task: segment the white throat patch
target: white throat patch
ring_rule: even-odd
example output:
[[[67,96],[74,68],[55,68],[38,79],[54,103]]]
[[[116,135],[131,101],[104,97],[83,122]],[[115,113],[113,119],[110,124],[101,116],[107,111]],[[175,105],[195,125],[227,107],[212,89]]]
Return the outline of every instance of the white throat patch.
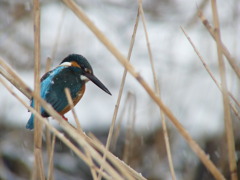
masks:
[[[86,76],[82,75],[80,75],[80,79],[86,82],[90,81],[89,80]]]
[[[69,62],[65,62],[61,64],[59,65],[61,66],[69,66],[73,65]]]

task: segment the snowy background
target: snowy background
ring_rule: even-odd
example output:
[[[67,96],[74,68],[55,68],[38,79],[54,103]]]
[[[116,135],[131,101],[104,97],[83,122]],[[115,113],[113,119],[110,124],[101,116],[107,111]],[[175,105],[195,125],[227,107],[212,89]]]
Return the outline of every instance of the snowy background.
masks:
[[[215,43],[196,15],[197,8],[203,1],[171,0],[151,0],[143,2],[147,27],[157,74],[161,90],[161,96],[164,102],[170,109],[191,135],[195,139],[200,143],[205,142],[204,138],[213,138],[217,136],[223,136],[224,127],[222,97],[220,92],[206,71],[181,30],[180,25],[185,29],[218,80],[219,80],[218,61]],[[105,93],[92,83],[87,84],[85,95],[75,108],[83,129],[88,132],[97,129],[106,129],[110,126],[123,72],[123,68],[105,47],[97,40],[93,34],[64,4],[58,1],[43,1],[41,3],[41,47],[42,75],[44,71],[47,57],[53,58],[52,68],[58,65],[64,57],[72,53],[81,54],[87,58],[91,64],[95,74],[106,86],[111,91],[112,97]],[[31,1],[1,0],[0,5],[0,55],[17,71],[19,75],[29,86],[33,87],[33,18]],[[76,1],[100,30],[104,33],[123,54],[127,57],[128,50],[137,13],[137,1],[122,0],[118,1],[108,0],[102,1],[96,0],[86,1]],[[149,134],[156,131],[161,125],[159,110],[135,79],[129,75],[126,82],[122,102],[122,106],[128,92],[133,93],[137,99],[137,104],[135,129],[138,134]],[[239,20],[240,4],[237,0],[227,1],[219,0],[218,6],[221,28],[222,40],[236,59],[240,57],[239,44],[240,36],[239,32],[240,26]],[[0,83],[0,124],[13,128],[19,128],[26,132],[25,126],[30,114]],[[131,62],[149,84],[153,87],[153,81],[144,32],[143,25],[140,19],[132,55]],[[186,145],[182,138],[176,135],[173,147],[173,151],[176,168],[180,168],[184,156]],[[236,76],[226,62],[228,75],[228,89],[239,99],[239,83]],[[208,20],[212,23],[211,3],[207,1],[203,11]],[[167,164],[158,167],[163,170],[156,172],[156,177],[160,177],[158,173],[163,172],[168,168]],[[160,175],[164,180],[170,178],[170,172]],[[71,112],[65,115],[74,124]],[[233,116],[235,127],[239,127],[239,121]],[[168,122],[169,128],[177,134],[174,127]],[[183,172],[178,170],[180,179],[184,177]],[[124,118],[123,125],[124,130],[128,120]],[[183,151],[182,155],[177,155],[180,147]],[[195,156],[191,161],[197,163]],[[58,124],[51,119],[51,123]],[[21,95],[28,103],[27,98]],[[120,106],[120,112],[124,108]]]

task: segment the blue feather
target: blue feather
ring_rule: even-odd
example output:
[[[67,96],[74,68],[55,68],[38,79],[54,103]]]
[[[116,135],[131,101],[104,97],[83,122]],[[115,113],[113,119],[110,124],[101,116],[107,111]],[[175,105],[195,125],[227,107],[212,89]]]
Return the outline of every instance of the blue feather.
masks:
[[[28,121],[26,125],[26,128],[32,130],[34,127],[34,116],[32,113],[31,116]]]
[[[63,66],[58,66],[58,67],[44,75],[41,80],[41,90],[40,94],[42,98],[52,105],[52,106],[57,112],[61,112],[68,104],[64,90],[65,87],[68,87],[70,89],[71,95],[73,99],[77,96],[77,94],[82,87],[84,83],[81,83],[80,75],[78,73],[80,72],[75,72],[72,70],[78,70],[78,68],[72,67],[71,69]],[[34,115],[32,114],[26,126],[27,129],[33,129],[34,127]],[[41,107],[40,111],[42,116],[45,117],[49,117],[48,113],[47,113],[43,107]],[[34,105],[34,100],[32,100],[31,103],[31,107],[35,106]]]

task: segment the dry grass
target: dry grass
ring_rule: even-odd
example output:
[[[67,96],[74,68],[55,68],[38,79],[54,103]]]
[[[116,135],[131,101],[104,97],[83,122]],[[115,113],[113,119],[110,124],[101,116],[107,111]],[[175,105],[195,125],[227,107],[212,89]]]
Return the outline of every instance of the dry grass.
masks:
[[[54,149],[56,140],[56,136],[54,134],[52,138],[51,150],[49,156],[49,160],[48,164],[49,162],[48,171],[48,176],[47,180],[54,180],[54,166],[53,162],[54,154]]]
[[[232,57],[229,51],[225,45],[220,40],[219,44],[220,42],[219,46],[221,46],[222,52],[227,59],[232,68],[238,77],[239,79],[240,77],[240,71],[235,59]],[[201,8],[198,12],[198,15],[201,20],[203,24],[211,35],[216,42],[217,40],[217,39],[214,28],[212,26],[204,15],[202,11],[201,12]]]
[[[35,96],[40,96],[40,68],[41,70],[40,63],[40,5],[38,0],[34,0],[33,6],[34,20],[34,28],[33,26],[34,32],[34,63],[35,61],[34,70],[34,92]],[[36,179],[44,180],[45,178],[44,168],[43,164],[42,149],[42,122],[37,120],[36,115],[34,118],[35,122],[34,135],[34,153],[35,157],[34,170],[32,178],[33,180]],[[36,99],[34,102],[34,107],[39,114],[40,110],[40,104]]]
[[[127,165],[134,130],[136,110],[136,98],[133,97],[131,101],[126,100],[125,107],[127,103],[131,107],[129,111],[129,128],[126,135],[127,139],[123,158],[124,162],[120,160],[109,151],[111,143],[115,144],[117,140],[119,129],[116,125],[116,121],[126,78],[127,73],[130,73],[141,85],[160,109],[160,115],[162,122],[167,155],[172,179],[176,179],[174,168],[174,163],[172,159],[169,138],[165,119],[165,115],[170,120],[188,144],[208,170],[215,178],[221,180],[226,179],[209,157],[187,131],[173,114],[169,108],[164,104],[160,96],[160,90],[154,64],[150,43],[148,37],[147,27],[142,6],[142,2],[139,0],[139,6],[128,54],[127,58],[123,55],[93,23],[85,14],[81,8],[73,0],[62,0],[96,36],[116,58],[122,65],[125,69],[123,75],[113,116],[111,125],[109,131],[107,142],[105,146],[93,135],[87,136],[82,130],[75,112],[73,108],[73,115],[77,125],[77,129],[64,120],[56,111],[39,96],[40,88],[40,76],[39,72],[40,68],[40,12],[38,0],[34,0],[34,42],[35,76],[34,91],[31,91],[29,87],[22,81],[20,77],[10,66],[5,63],[7,61],[0,58],[0,72],[5,78],[0,77],[0,81],[7,89],[18,101],[35,115],[34,145],[35,163],[32,179],[45,179],[42,156],[42,124],[47,128],[47,142],[49,162],[47,180],[54,180],[54,167],[53,163],[54,155],[55,137],[59,139],[67,146],[81,159],[89,166],[93,179],[114,179],[118,180],[123,179],[145,179],[142,175],[137,172]],[[239,107],[239,103],[228,90],[226,80],[226,72],[223,57],[224,54],[232,68],[238,77],[240,77],[239,69],[236,62],[222,42],[220,32],[216,1],[212,0],[212,7],[214,23],[214,29],[209,23],[201,11],[199,14],[201,20],[216,42],[218,55],[221,80],[221,85],[216,81],[209,68],[190,38],[182,28],[183,31],[211,77],[222,92],[223,98],[224,110],[229,162],[229,167],[232,180],[238,180],[235,153],[234,137],[230,112],[231,107],[238,116],[238,111],[229,99],[229,95]],[[154,82],[154,89],[149,85],[135,69],[133,65],[129,62],[132,51],[140,17],[141,17],[144,26],[145,34]],[[50,124],[46,118],[43,118],[39,113],[40,105],[56,120],[71,139],[71,140]],[[23,99],[19,97],[9,85],[6,80],[15,86],[19,90],[27,97],[35,99],[35,109],[29,106]],[[73,107],[73,103],[68,89],[66,92],[69,104]],[[51,65],[47,65],[48,70]],[[50,132],[53,134],[51,138]],[[51,64],[51,59],[48,63]],[[53,54],[55,55],[56,49]]]
[[[229,99],[227,87],[226,76],[226,70],[223,59],[223,51],[222,47],[219,20],[216,2],[216,0],[212,0],[211,2],[212,4],[212,8],[214,24],[214,35],[216,38],[216,42],[218,57],[220,74],[222,87],[222,91],[224,107],[224,112],[225,128],[227,139],[228,152],[229,164],[230,171],[232,180],[236,180],[238,179],[237,174],[237,169],[235,153],[235,144],[233,132],[232,120],[230,112]]]
[[[120,86],[117,100],[114,111],[112,119],[112,122],[110,127],[108,136],[106,146],[106,150],[109,150],[110,145],[112,141],[112,138],[114,129],[116,122],[117,117],[119,108],[121,101],[122,96],[125,83],[127,75],[127,69],[125,68],[123,73],[121,82]],[[132,39],[131,40],[129,49],[127,58],[128,58],[129,62],[131,57],[133,47],[134,45],[136,34],[138,26],[139,18],[139,8],[138,10],[134,27],[132,35]],[[106,152],[104,152],[103,161],[101,164],[105,163],[106,156]],[[98,179],[101,179],[101,172],[98,177]],[[102,164],[101,167],[100,169],[102,172]]]
[[[221,173],[220,172],[201,148],[191,137],[185,129],[179,122],[175,116],[172,113],[169,108],[167,108],[160,98],[157,96],[147,83],[135,69],[127,60],[118,50],[104,35],[90,20],[84,13],[77,5],[76,3],[70,0],[64,0],[65,3],[88,27],[96,36],[108,49],[119,61],[136,79],[143,87],[147,92],[150,96],[152,98],[165,114],[172,122],[178,130],[179,132],[185,139],[189,145],[198,156],[203,163],[209,170],[215,178],[220,179],[225,179]]]
[[[102,155],[106,149],[104,147],[100,142],[95,139],[91,139],[84,134],[83,132],[76,129],[67,122],[49,105],[43,100],[34,94],[24,83],[19,86],[19,82],[21,83],[19,76],[12,71],[10,67],[8,67],[8,72],[9,76],[14,76],[15,80],[14,85],[17,87],[21,86],[22,89],[28,89],[27,94],[33,97],[39,101],[41,105],[48,113],[52,115],[52,117],[59,121],[60,124],[63,128],[68,134],[77,144],[85,149],[89,153],[88,155],[82,152],[60,132],[49,123],[46,119],[41,117],[41,116],[36,110],[32,108],[17,95],[13,91],[5,81],[1,78],[0,80],[3,85],[28,109],[42,122],[49,128],[52,133],[53,133],[61,140],[87,164],[95,169],[98,173],[102,173],[102,176],[108,179],[112,179],[109,177],[114,177],[114,179],[124,179],[124,177],[128,179],[135,179],[133,178],[141,179],[145,179],[143,177],[128,166],[118,159],[107,150],[106,156],[108,163],[101,164],[102,160]],[[89,160],[89,154],[90,154],[93,159],[100,165],[100,164],[104,167],[104,172],[102,172],[98,169],[96,165],[93,165],[91,160]],[[1,66],[7,66],[2,59],[0,61]],[[107,176],[106,172],[109,174]]]
[[[199,58],[203,65],[206,70],[211,78],[212,78],[214,82],[217,86],[220,91],[222,91],[222,88],[220,84],[214,76],[206,62],[201,55],[199,51],[194,44],[191,39],[187,34],[183,28],[181,26],[181,29],[186,37],[193,48],[195,52]],[[237,109],[234,104],[230,101],[229,103],[231,108],[235,114],[238,119],[240,119],[240,117]],[[228,91],[228,93],[229,97],[233,100],[238,107],[239,108],[240,108],[240,104],[239,103],[230,91]]]
[[[144,28],[145,35],[146,39],[146,43],[148,51],[149,57],[150,62],[153,75],[154,85],[156,95],[160,97],[160,88],[158,83],[157,74],[155,70],[154,59],[153,61],[152,51],[150,46],[150,42],[148,36],[148,34],[144,12],[142,5],[142,1],[138,0],[139,4],[140,13],[141,15]],[[167,125],[166,125],[164,112],[159,109],[160,111],[160,115],[162,122],[163,130],[163,134],[165,142],[167,154],[169,166],[171,174],[173,180],[176,180],[176,177],[173,162],[172,158],[171,151],[168,134],[167,129]]]

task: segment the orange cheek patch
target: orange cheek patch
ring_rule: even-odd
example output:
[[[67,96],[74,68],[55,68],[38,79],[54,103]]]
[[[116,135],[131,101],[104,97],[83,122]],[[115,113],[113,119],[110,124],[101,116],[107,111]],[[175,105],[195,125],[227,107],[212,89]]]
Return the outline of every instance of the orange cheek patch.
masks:
[[[73,62],[72,60],[71,65],[75,67],[79,67],[80,69],[80,65],[74,61]]]

